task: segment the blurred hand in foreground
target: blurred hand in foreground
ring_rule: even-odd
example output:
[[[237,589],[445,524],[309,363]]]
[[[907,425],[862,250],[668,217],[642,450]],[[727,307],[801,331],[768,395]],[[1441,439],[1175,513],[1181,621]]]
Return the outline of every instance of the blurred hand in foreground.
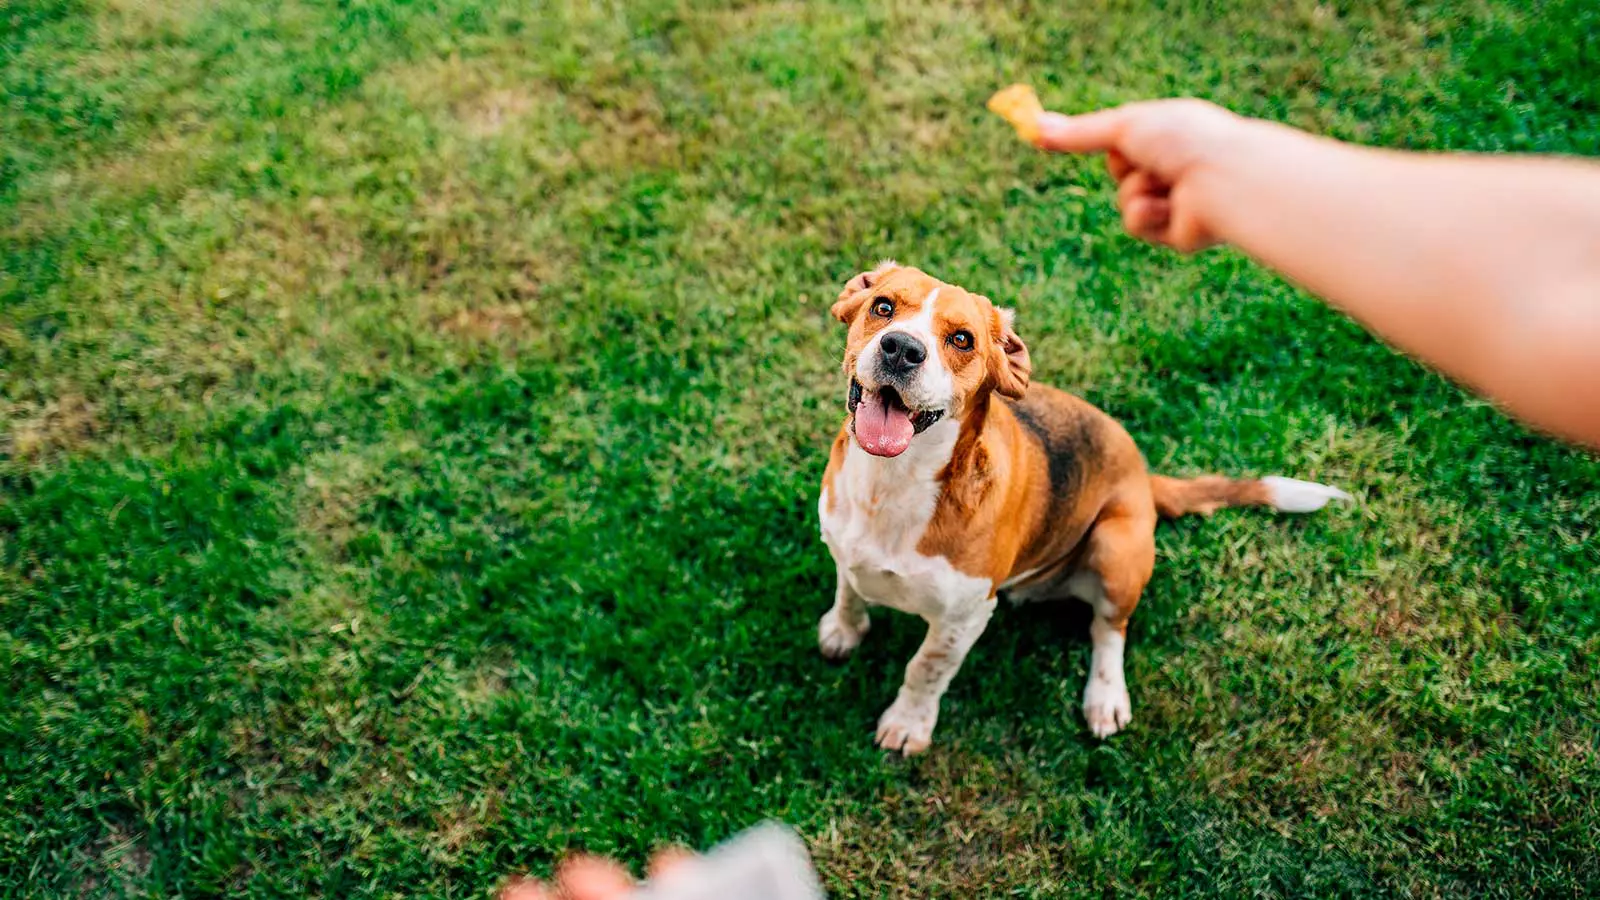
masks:
[[[498,900],[622,900],[639,886],[623,866],[611,860],[590,856],[577,856],[566,861],[558,868],[554,886],[530,879],[516,879],[501,890]],[[649,878],[659,878],[693,857],[692,853],[679,849],[667,849],[656,854],[649,865]]]

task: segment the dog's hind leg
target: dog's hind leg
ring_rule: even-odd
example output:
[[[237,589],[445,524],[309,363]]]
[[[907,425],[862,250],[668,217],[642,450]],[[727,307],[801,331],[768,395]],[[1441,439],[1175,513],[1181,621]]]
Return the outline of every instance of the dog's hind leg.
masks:
[[[1154,561],[1154,514],[1144,508],[1133,510],[1114,506],[1103,512],[1093,528],[1082,565],[1067,579],[1067,591],[1093,606],[1094,616],[1090,628],[1092,651],[1089,675],[1084,692],[1083,711],[1091,732],[1098,738],[1107,738],[1131,722],[1131,701],[1124,674],[1124,652],[1127,624],[1152,573]]]

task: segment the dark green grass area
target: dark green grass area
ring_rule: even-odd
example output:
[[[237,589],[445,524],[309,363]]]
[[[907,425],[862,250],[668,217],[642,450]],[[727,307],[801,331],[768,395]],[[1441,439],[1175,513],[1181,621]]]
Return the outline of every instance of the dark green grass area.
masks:
[[[1160,94],[1190,94],[1341,137],[1398,147],[1600,153],[1600,14],[1592,3],[681,4],[64,0],[0,5],[0,630],[0,896],[484,897],[508,870],[543,872],[577,848],[641,859],[671,841],[705,847],[766,816],[787,820],[806,837],[834,896],[1584,896],[1600,886],[1599,464],[1518,427],[1230,252],[1180,259],[1124,238],[1098,164],[1034,154],[981,108],[992,88],[1022,79],[1067,111]],[[815,652],[815,621],[831,601],[832,566],[815,532],[816,485],[842,409],[841,334],[825,310],[844,278],[888,255],[1016,306],[1041,380],[1078,392],[1120,417],[1163,472],[1291,473],[1349,487],[1361,503],[1298,520],[1232,512],[1162,527],[1158,569],[1130,632],[1134,725],[1105,744],[1088,737],[1077,709],[1088,655],[1081,611],[1063,606],[1003,609],[952,687],[931,754],[908,762],[875,751],[870,731],[921,634],[920,622],[883,613],[857,659],[831,668]]]

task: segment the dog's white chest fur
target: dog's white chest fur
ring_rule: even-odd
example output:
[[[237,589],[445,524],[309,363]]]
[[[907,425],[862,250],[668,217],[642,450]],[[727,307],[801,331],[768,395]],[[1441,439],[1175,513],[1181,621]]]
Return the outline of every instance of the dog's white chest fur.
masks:
[[[928,618],[940,618],[975,603],[986,602],[992,589],[991,581],[958,571],[944,557],[921,554],[917,549],[932,518],[940,491],[938,476],[948,462],[959,430],[959,422],[945,420],[927,429],[902,456],[886,459],[871,456],[851,442],[844,462],[832,480],[831,495],[826,489],[818,503],[822,534],[844,578],[864,600]]]

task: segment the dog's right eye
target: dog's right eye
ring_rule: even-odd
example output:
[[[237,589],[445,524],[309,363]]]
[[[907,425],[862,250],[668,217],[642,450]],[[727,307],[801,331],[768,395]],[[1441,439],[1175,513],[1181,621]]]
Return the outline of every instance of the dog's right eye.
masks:
[[[881,318],[890,318],[893,316],[895,307],[892,301],[881,298],[874,303],[873,309],[873,313]]]

